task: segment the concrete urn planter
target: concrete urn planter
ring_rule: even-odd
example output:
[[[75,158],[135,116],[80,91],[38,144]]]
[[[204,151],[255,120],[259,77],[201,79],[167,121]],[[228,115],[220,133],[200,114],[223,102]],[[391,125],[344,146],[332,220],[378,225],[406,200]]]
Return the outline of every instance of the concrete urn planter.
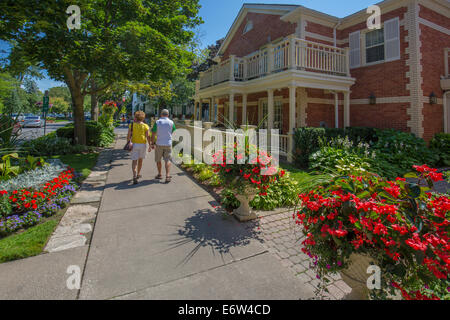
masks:
[[[235,193],[235,197],[240,201],[240,207],[234,210],[233,213],[237,219],[241,222],[245,222],[257,219],[257,217],[253,210],[252,210],[250,206],[250,202],[254,199],[258,191],[254,190],[248,189],[245,192],[241,193]]]
[[[249,130],[254,129],[254,130],[257,129],[257,126],[253,125],[241,125],[240,128],[245,131],[245,130]]]
[[[184,122],[185,125],[190,125],[191,121],[192,120],[185,119]]]
[[[368,267],[372,264],[377,265],[376,260],[371,257],[367,255],[361,254],[357,254],[353,253],[350,257],[350,263],[348,267],[340,272],[340,274],[343,280],[348,286],[352,288],[352,292],[345,297],[346,300],[369,300],[369,290],[367,285],[367,281],[370,275],[367,272]]]

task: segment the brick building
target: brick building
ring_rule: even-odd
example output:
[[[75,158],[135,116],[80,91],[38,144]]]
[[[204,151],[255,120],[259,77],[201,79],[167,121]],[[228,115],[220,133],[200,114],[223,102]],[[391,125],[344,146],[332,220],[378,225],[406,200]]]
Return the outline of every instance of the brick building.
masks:
[[[266,127],[280,129],[286,151],[292,150],[292,134],[294,128],[306,126],[320,126],[335,127],[362,126],[399,129],[429,140],[438,132],[450,132],[450,78],[449,74],[450,30],[450,3],[446,0],[387,0],[377,4],[381,9],[381,29],[369,29],[367,21],[371,15],[365,9],[342,19],[296,5],[244,4],[227,35],[216,57],[217,65],[201,74],[196,93],[196,119],[224,123],[228,119],[238,124],[246,123],[257,125],[263,120]]]

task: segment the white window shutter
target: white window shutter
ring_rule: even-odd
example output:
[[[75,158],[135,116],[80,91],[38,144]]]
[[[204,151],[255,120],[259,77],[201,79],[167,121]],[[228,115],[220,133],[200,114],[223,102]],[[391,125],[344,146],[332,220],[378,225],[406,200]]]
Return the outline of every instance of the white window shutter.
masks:
[[[361,48],[360,35],[360,31],[356,31],[358,32],[351,33],[349,36],[350,56],[350,68],[353,68],[360,67],[361,63]]]
[[[400,59],[400,36],[399,21],[398,17],[393,19],[389,20],[384,23],[385,50],[385,61],[391,61],[395,60]]]

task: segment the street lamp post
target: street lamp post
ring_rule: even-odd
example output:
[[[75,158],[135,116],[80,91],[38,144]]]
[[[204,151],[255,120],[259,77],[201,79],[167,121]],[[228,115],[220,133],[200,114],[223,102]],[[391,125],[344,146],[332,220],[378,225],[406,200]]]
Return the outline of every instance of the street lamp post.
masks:
[[[47,89],[43,98],[43,106],[42,111],[44,115],[44,137],[46,134],[46,122],[47,114],[49,107],[49,92]]]

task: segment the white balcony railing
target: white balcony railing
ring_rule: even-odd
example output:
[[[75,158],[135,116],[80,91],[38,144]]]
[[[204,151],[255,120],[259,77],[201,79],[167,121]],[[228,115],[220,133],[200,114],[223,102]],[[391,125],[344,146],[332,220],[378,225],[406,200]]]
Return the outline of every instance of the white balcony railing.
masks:
[[[323,73],[341,76],[350,76],[349,61],[349,53],[347,48],[339,48],[297,38],[289,37],[289,38],[265,48],[246,57],[240,58],[232,56],[229,59],[214,66],[209,70],[200,75],[200,89],[202,89],[228,81],[246,81],[266,76],[266,75],[291,69]]]

